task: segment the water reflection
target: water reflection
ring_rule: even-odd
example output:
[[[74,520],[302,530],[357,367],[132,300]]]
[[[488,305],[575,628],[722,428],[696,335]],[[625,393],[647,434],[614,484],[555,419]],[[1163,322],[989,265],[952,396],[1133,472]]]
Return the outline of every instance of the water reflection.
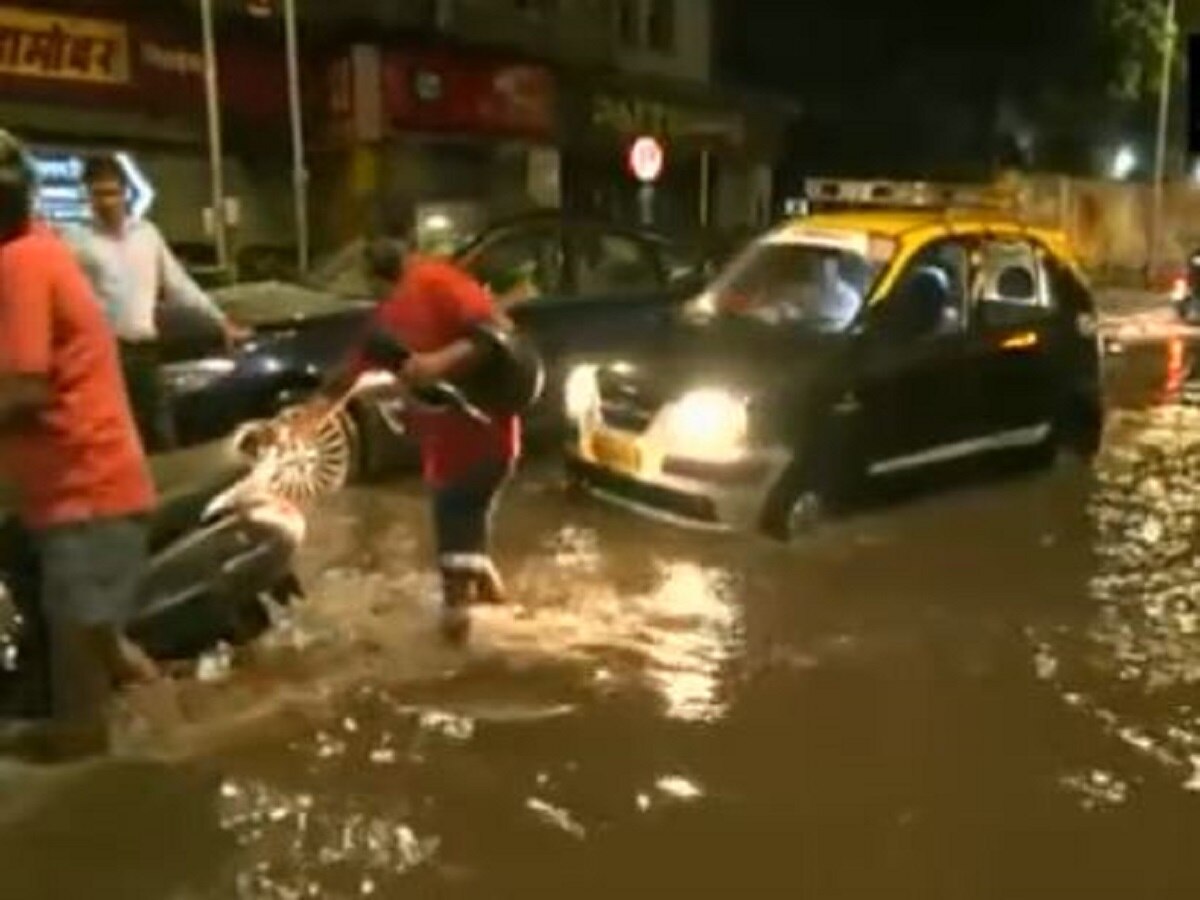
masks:
[[[647,558],[630,567],[628,553],[602,552],[595,534],[570,528],[550,540],[564,550],[555,554],[550,566],[541,558],[516,576],[525,608],[516,614],[507,610],[481,612],[482,633],[491,645],[510,650],[532,650],[554,659],[572,659],[590,664],[598,687],[618,687],[630,678],[650,687],[661,699],[666,717],[687,721],[714,721],[724,716],[728,701],[723,685],[729,662],[739,656],[743,642],[741,610],[737,594],[738,580],[722,567],[703,565],[689,558]],[[627,563],[619,574],[606,571],[614,557]],[[552,579],[545,577],[547,568],[557,573]]]
[[[305,792],[294,792],[259,781],[230,779],[220,785],[219,825],[235,836],[242,853],[234,879],[236,895],[241,900],[297,900],[301,898],[336,898],[368,896],[432,861],[440,847],[437,836],[421,836],[398,816],[365,809],[355,798],[328,793],[318,796]]]
[[[1169,405],[1118,414],[1113,421],[1111,439],[1097,464],[1095,486],[1090,503],[1096,569],[1089,586],[1090,612],[1084,625],[1070,621],[1032,631],[1037,675],[1054,686],[1064,702],[1155,773],[1191,790],[1198,784],[1196,761],[1200,756],[1200,722],[1193,689],[1200,680],[1200,436],[1200,409],[1193,405],[1194,384],[1184,380],[1191,367],[1189,357],[1176,340],[1163,345],[1164,394],[1173,399]],[[1117,772],[1098,769],[1066,775],[1063,782],[1088,808],[1123,803],[1131,794],[1131,780]]]

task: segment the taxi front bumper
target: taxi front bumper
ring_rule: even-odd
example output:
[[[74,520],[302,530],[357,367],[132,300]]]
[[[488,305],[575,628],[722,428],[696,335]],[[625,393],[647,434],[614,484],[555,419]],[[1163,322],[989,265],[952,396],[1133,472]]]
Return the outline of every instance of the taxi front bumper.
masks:
[[[791,454],[782,448],[762,449],[748,452],[745,456],[727,463],[706,462],[648,448],[646,438],[633,433],[603,429],[575,433],[566,444],[566,468],[571,481],[601,499],[643,515],[686,527],[716,530],[753,530],[758,527],[768,493],[791,461]],[[606,441],[628,450],[626,458],[605,448]]]

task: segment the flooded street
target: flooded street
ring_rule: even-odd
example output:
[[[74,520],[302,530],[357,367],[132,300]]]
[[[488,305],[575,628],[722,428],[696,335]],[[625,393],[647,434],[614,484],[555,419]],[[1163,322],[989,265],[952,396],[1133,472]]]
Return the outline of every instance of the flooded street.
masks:
[[[879,504],[789,548],[755,538],[685,533],[561,494],[548,464],[533,464],[506,499],[499,552],[516,605],[479,612],[472,647],[456,652],[437,642],[423,503],[414,485],[348,491],[314,514],[304,570],[312,598],[262,646],[224,672],[219,660],[180,691],[173,739],[129,727],[128,750],[117,760],[54,771],[0,761],[0,896],[36,900],[247,900],[297,898],[577,898],[713,896],[978,900],[1196,897],[1200,882],[1191,841],[1200,830],[1200,409],[1188,406],[1185,348],[1154,343],[1112,361],[1115,416],[1109,443],[1094,473],[1068,462],[1053,472],[994,478]]]

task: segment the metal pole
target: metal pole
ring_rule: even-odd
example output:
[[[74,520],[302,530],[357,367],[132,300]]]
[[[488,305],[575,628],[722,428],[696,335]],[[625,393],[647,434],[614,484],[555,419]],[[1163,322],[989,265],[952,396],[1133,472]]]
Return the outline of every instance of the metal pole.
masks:
[[[214,31],[212,0],[201,0],[201,11],[206,99],[209,139],[213,226],[218,266],[224,271],[229,271],[229,252],[225,213],[225,193],[218,68]]]
[[[1167,0],[1162,51],[1162,65],[1157,130],[1153,201],[1148,259],[1148,277],[1154,279],[1159,267],[1164,199],[1164,187],[1172,79],[1176,34],[1176,0]]]
[[[709,227],[710,215],[711,165],[711,151],[706,147],[702,151],[701,160],[699,202],[699,215],[701,228]]]
[[[304,145],[297,22],[295,0],[284,0],[288,85],[291,123],[293,158],[293,180],[298,262],[300,273],[308,272],[310,255],[307,198],[307,175]]]

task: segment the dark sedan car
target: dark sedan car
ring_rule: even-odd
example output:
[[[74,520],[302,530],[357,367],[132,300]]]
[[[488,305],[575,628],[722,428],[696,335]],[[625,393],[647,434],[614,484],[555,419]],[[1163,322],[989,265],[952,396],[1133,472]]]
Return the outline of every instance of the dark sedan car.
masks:
[[[513,220],[490,228],[455,255],[459,263],[489,285],[517,323],[531,335],[548,362],[547,396],[530,417],[534,432],[551,429],[560,419],[564,375],[576,363],[645,347],[676,306],[704,281],[705,264],[656,233],[552,214],[540,214]],[[204,342],[182,342],[175,345],[167,372],[178,429],[185,444],[218,436],[249,420],[271,417],[308,396],[329,368],[344,356],[362,330],[381,287],[372,282],[365,263],[364,242],[358,241],[330,257],[303,286],[275,282],[241,285],[215,292],[214,297],[238,321],[256,328],[256,339],[232,356],[214,353]],[[332,485],[358,474],[373,474],[413,457],[399,417],[399,401],[393,387],[383,382],[360,393],[343,418],[325,431],[320,444],[325,483]]]
[[[829,502],[841,502],[866,484],[990,454],[1027,454],[1031,461],[1050,461],[1061,447],[1089,455],[1097,449],[1103,424],[1101,357],[1093,300],[1061,234],[994,217],[910,212],[826,215],[780,227],[753,244],[689,306],[681,322],[651,354],[575,371],[566,396],[574,426],[567,447],[569,467],[580,486],[653,515],[702,526],[756,528],[783,538],[808,526]]]

